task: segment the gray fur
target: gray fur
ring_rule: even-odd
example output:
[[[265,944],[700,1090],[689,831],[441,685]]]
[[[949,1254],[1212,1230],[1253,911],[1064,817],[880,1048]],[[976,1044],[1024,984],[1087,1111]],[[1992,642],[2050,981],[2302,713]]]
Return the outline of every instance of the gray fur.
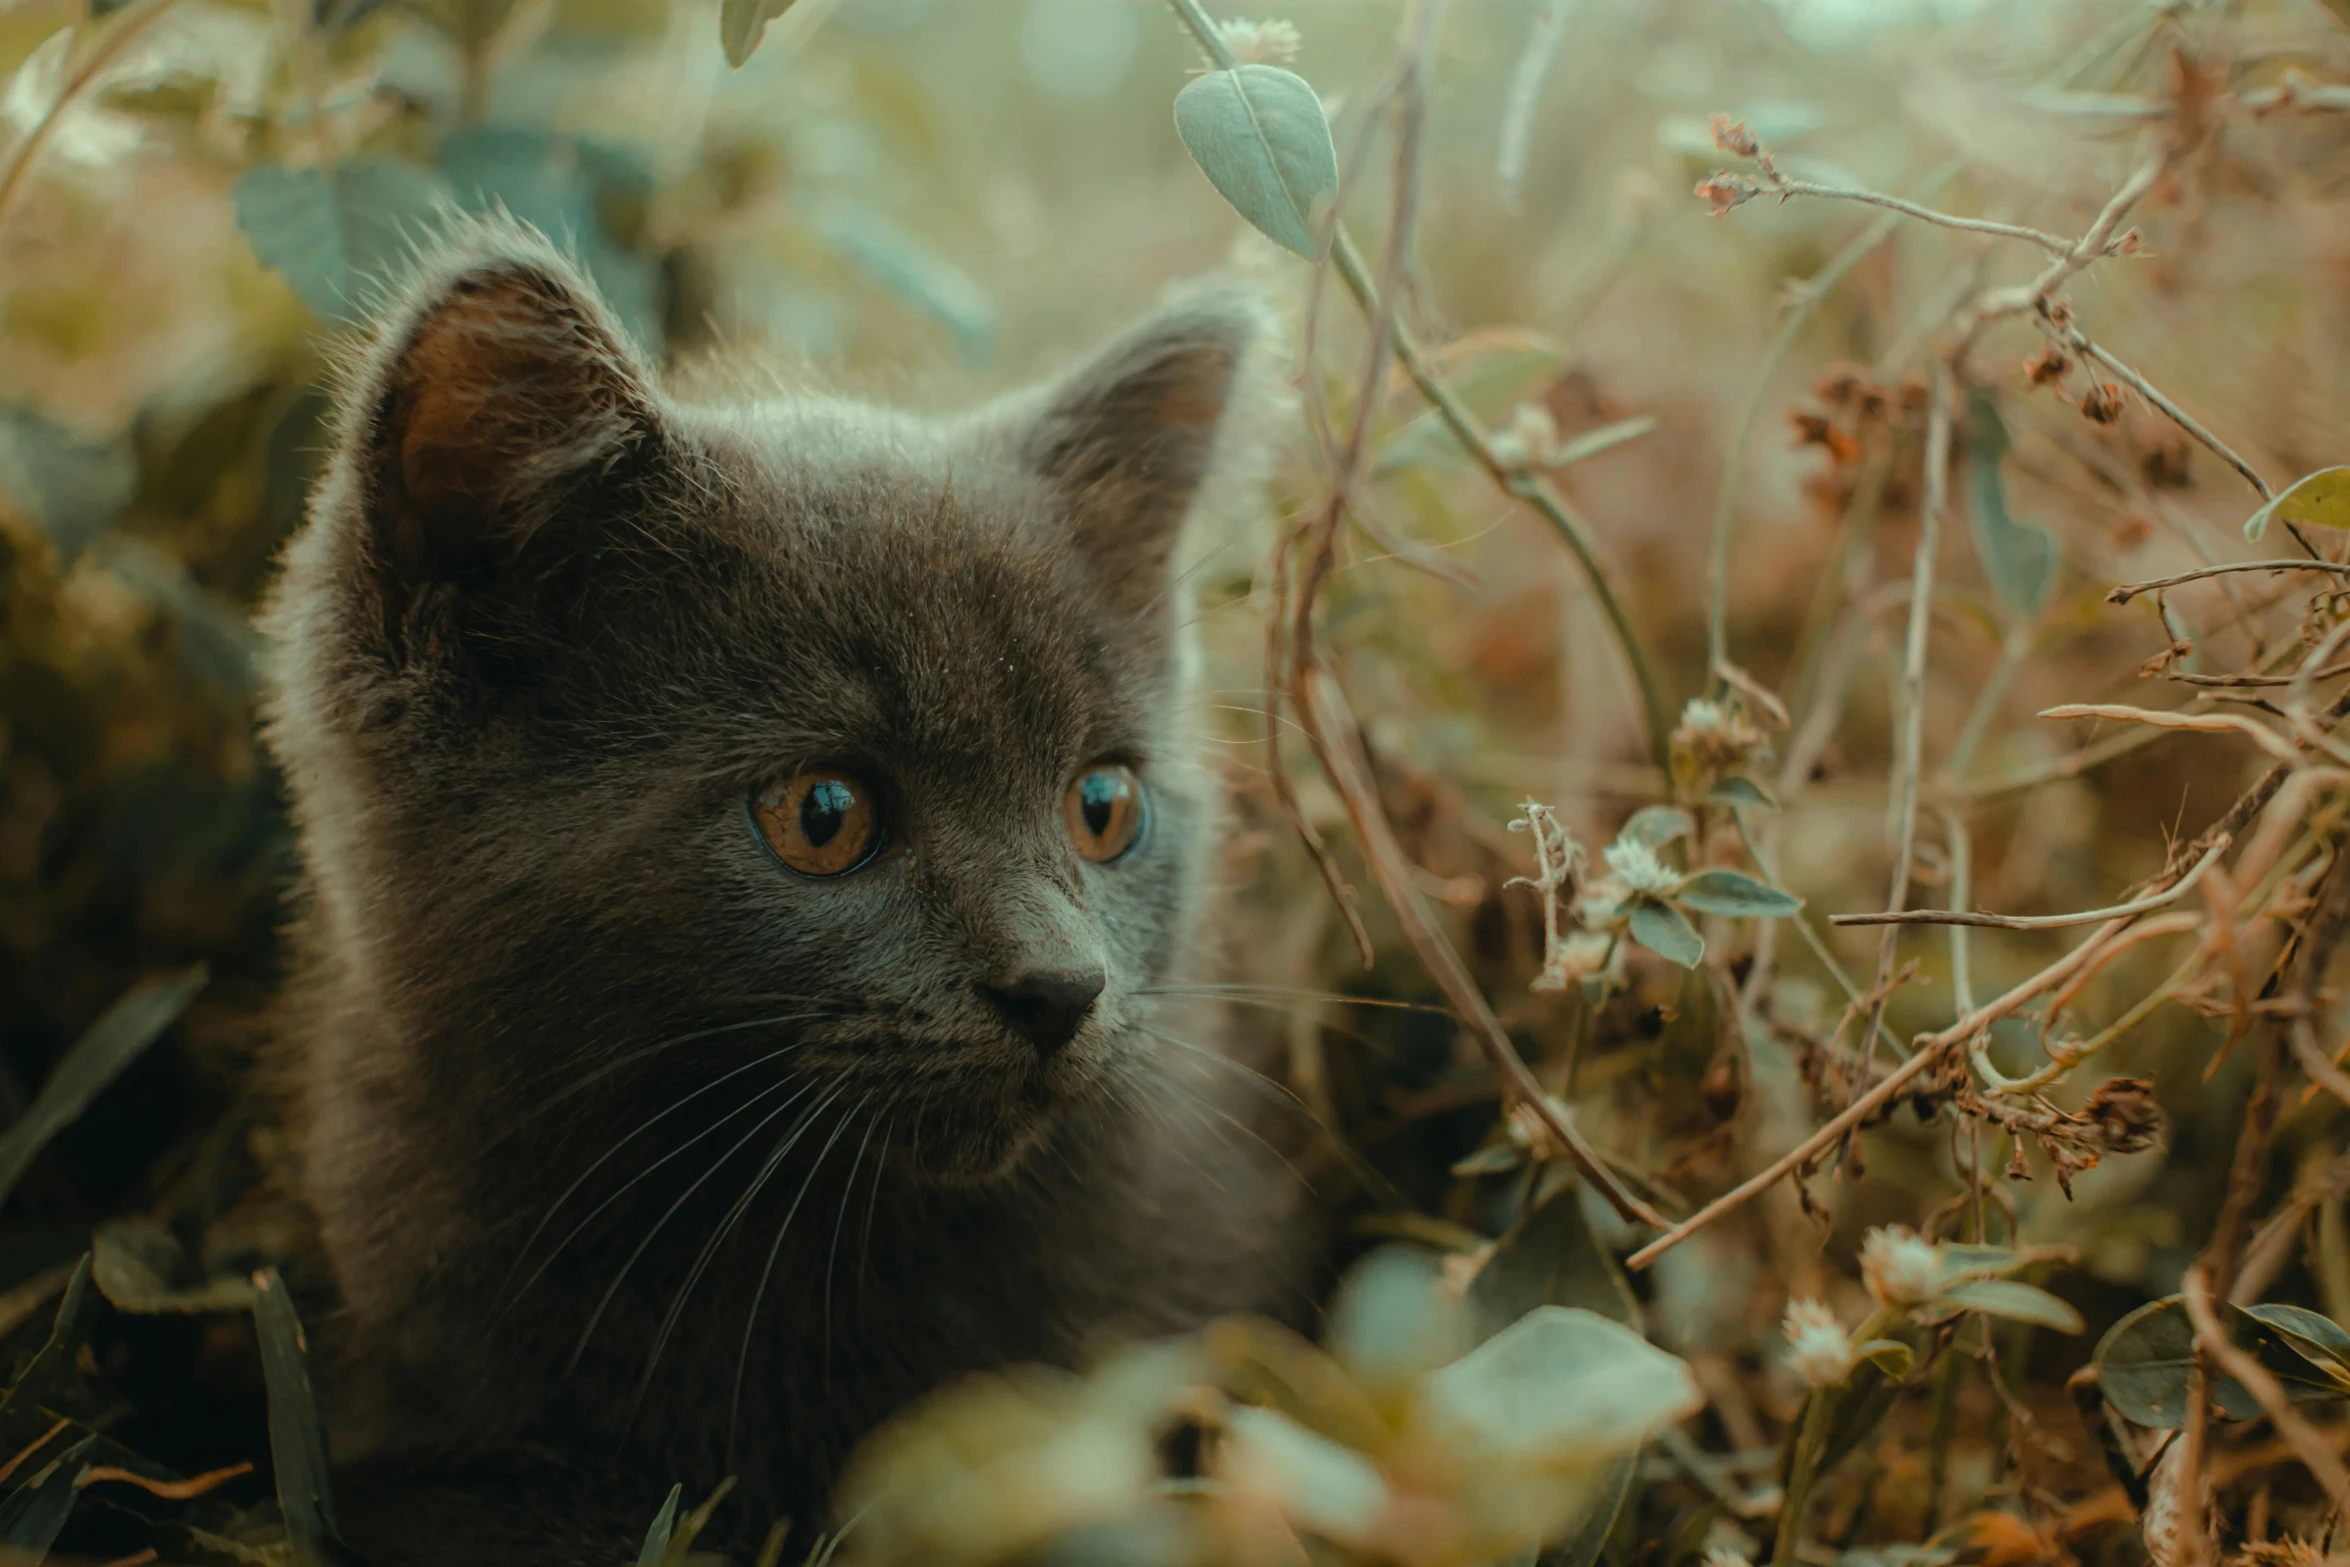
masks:
[[[290,781],[307,870],[295,921],[299,971],[284,1008],[307,1184],[337,1296],[319,1324],[348,1535],[373,1562],[609,1563],[626,1559],[668,1486],[740,1477],[726,1536],[740,1552],[779,1514],[818,1520],[847,1449],[879,1420],[954,1374],[1011,1360],[1072,1361],[1097,1333],[1174,1331],[1217,1312],[1282,1304],[1288,1186],[1250,1135],[1240,1073],[1166,1041],[1212,1044],[1213,1018],[1145,992],[1194,972],[1218,814],[1189,704],[1170,551],[1198,487],[1230,445],[1224,414],[1258,328],[1246,297],[1200,292],[1140,324],[1066,379],[952,419],[809,398],[687,407],[662,394],[577,270],[532,234],[484,223],[430,256],[344,378],[337,448],[273,595],[270,741]],[[822,883],[783,871],[745,824],[746,793],[811,762],[853,766],[881,790],[894,841],[867,869]],[[1078,1038],[1047,1059],[1008,1029],[977,987],[1070,953],[1106,967],[1109,987]],[[1078,768],[1105,755],[1137,767],[1154,808],[1140,847],[1108,867],[1080,860],[1062,830],[1061,792]]]

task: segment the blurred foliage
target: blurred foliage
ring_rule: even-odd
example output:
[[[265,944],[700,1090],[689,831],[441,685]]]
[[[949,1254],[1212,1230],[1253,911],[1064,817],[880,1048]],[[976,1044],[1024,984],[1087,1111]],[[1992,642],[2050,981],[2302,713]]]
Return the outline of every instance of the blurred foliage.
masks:
[[[254,738],[253,605],[317,466],[332,345],[442,209],[501,206],[563,240],[682,383],[787,375],[942,405],[1035,371],[1143,306],[1164,281],[1226,264],[1258,280],[1300,329],[1303,410],[1264,512],[1208,519],[1192,571],[1238,813],[1225,851],[1238,1035],[1320,1125],[1306,1170],[1361,1252],[1317,1346],[1244,1322],[1096,1366],[949,1391],[867,1456],[868,1523],[812,1549],[880,1560],[1518,1560],[1682,1567],[1706,1554],[1875,1566],[2193,1557],[2208,1483],[2220,1550],[2251,1564],[2324,1554],[2323,1453],[2342,1451],[2350,1267],[2345,1105],[2321,1074],[2345,1032],[2322,959],[2341,776],[2306,770],[2149,936],[1966,1038],[1817,1159],[1628,1274],[1618,1261],[1654,1239],[1569,1175],[1551,1119],[1579,1128],[1630,1190],[1678,1221],[1795,1148],[1884,1074],[1877,1046],[1942,1029],[2072,949],[2067,929],[1934,929],[1892,944],[1819,915],[1909,902],[2046,915],[2123,903],[2281,754],[2348,761],[2289,678],[2346,623],[2332,577],[2223,576],[2108,604],[2107,589],[2286,547],[2291,526],[2338,559],[2350,314],[2350,16],[2330,0],[1475,0],[1441,18],[1395,303],[1482,452],[1369,346],[1324,257],[1325,198],[1364,236],[1388,236],[1400,3],[1307,0],[1223,35],[1244,73],[1209,74],[1169,9],[1131,0],[21,0],[0,13],[0,1120],[0,1550],[281,1563],[331,1558],[333,1513],[291,1298],[303,1254],[260,1042],[290,861],[280,793]],[[1263,713],[1277,541],[1325,504],[1343,434],[1368,437],[1318,621],[1399,852],[1544,1098],[1514,1101],[1380,897],[1360,899],[1368,968],[1278,798]],[[1959,312],[2049,264],[2029,243],[1787,192],[1785,181],[1889,193],[1978,219],[2079,235],[2141,166],[2130,246],[1952,351]],[[1538,479],[1566,498],[1680,722],[1654,736],[1588,574],[1526,505]],[[1289,744],[1278,760],[1343,881],[1378,881],[1341,793]],[[2198,1256],[2224,1268],[2209,1432],[2190,1385]],[[2178,708],[2211,733],[2035,722],[2056,703]],[[714,1503],[681,1480],[643,1560],[682,1563]],[[1916,639],[1903,636],[1925,506],[1946,501]],[[2272,507],[2158,397],[2270,481]],[[2258,1396],[2263,1374],[2318,1423],[2297,1434]],[[1729,545],[1718,618],[1704,568],[1712,537]]]

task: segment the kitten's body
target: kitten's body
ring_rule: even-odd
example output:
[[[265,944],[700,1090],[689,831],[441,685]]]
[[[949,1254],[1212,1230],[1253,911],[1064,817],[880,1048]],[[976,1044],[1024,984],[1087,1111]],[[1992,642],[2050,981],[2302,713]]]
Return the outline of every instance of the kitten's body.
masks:
[[[307,1186],[340,1298],[319,1329],[351,1542],[377,1563],[618,1561],[673,1481],[702,1492],[734,1473],[733,1543],[753,1543],[774,1516],[821,1520],[841,1459],[871,1426],[947,1378],[1010,1360],[1070,1361],[1103,1329],[1159,1333],[1275,1298],[1286,1189],[1245,1127],[1240,1078],[1166,989],[1190,973],[1216,811],[1186,702],[1170,562],[1174,535],[1211,465],[1252,325],[1243,305],[1210,297],[1156,318],[1064,383],[950,422],[814,401],[687,410],[659,396],[576,274],[526,235],[477,229],[425,270],[348,386],[340,446],[274,601],[275,749],[290,778],[308,866],[285,1033],[297,1054]],[[788,872],[750,830],[747,795],[818,762],[871,779],[893,833],[870,866],[827,881]],[[1119,863],[1073,854],[1060,803],[1073,771],[1105,756],[1133,766],[1150,792],[1149,831]],[[1096,973],[1107,986],[1072,1038],[1036,1042],[1000,998],[1029,971]]]

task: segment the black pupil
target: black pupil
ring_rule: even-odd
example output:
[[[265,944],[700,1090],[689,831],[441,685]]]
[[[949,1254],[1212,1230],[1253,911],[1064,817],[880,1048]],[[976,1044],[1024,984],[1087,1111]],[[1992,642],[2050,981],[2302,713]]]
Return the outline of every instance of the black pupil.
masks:
[[[1124,794],[1124,780],[1115,774],[1103,770],[1085,775],[1079,786],[1081,817],[1088,831],[1098,838],[1106,833],[1112,822],[1117,801]]]
[[[799,822],[804,838],[813,847],[823,847],[837,836],[855,802],[855,796],[848,783],[835,779],[827,779],[814,783],[804,796],[799,813]]]

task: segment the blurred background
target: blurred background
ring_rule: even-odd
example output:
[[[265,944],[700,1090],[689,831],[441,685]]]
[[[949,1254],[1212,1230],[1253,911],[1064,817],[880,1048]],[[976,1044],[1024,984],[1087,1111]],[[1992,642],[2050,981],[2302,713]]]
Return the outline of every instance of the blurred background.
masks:
[[[258,1198],[280,1153],[259,1045],[291,862],[280,789],[255,738],[253,609],[318,463],[331,356],[439,202],[505,206],[573,247],[645,347],[682,379],[760,373],[945,408],[1049,369],[1186,277],[1224,267],[1253,278],[1303,327],[1312,269],[1242,223],[1186,156],[1169,104],[1202,60],[1167,8],[1141,0],[799,0],[739,70],[722,53],[717,6],[660,0],[162,0],[10,0],[0,22],[0,853],[0,1119],[19,1114],[70,1043],[132,987],[204,962],[210,980],[182,1017],[34,1159],[0,1216],[0,1313],[21,1327],[107,1219],[159,1215],[196,1272],[292,1248],[296,1222]],[[1882,908],[1892,870],[1891,766],[1931,351],[1966,297],[2039,271],[2040,252],[1831,200],[1757,201],[1717,218],[1690,187],[1722,166],[1708,116],[1742,119],[1791,174],[2074,236],[2145,158],[2149,133],[2286,80],[2350,80],[2350,27],[2328,0],[1456,0],[1436,41],[1405,314],[1479,417],[1597,449],[1551,475],[1580,511],[1674,710],[1708,688],[1706,550],[1718,514],[1734,525],[1726,652],[1793,715],[1754,773],[1778,808],[1751,814],[1780,881],[1821,913]],[[1637,953],[1605,1001],[1530,989],[1543,953],[1518,802],[1543,801],[1590,846],[1672,791],[1643,738],[1640,704],[1576,562],[1545,523],[1461,459],[1399,377],[1377,405],[1367,533],[1346,539],[1325,622],[1400,838],[1521,1050],[1636,1183],[1688,1210],[1811,1129],[1818,1062],[1848,1004],[1813,950],[1780,931],[1768,985],[1728,1022],[1758,938],[1724,922],[1695,974]],[[1916,902],[2038,913],[2110,904],[2233,800],[2266,759],[2241,738],[2193,734],[2077,755],[2092,731],[2031,716],[2054,702],[2176,703],[2175,676],[2250,668],[2329,629],[2337,609],[2243,577],[2117,608],[2108,587],[2252,553],[2238,531],[2260,497],[2144,397],[2026,375],[2040,337],[2007,324],[1974,349],[1966,461],[2003,434],[2005,511],[2053,538],[2053,578],[2022,603],[1985,569],[1981,492],[1945,526],[1931,641]],[[1463,1158],[1507,1166],[1494,1081],[1386,913],[1302,747],[1287,762],[1363,905],[1376,960],[1366,969],[1270,788],[1262,718],[1268,563],[1282,527],[1318,505],[1327,476],[1299,418],[1262,507],[1205,520],[1192,572],[1237,809],[1225,856],[1244,1028],[1329,1133],[1306,1162],[1361,1236],[1402,1231],[1448,1243],[1494,1230],[1491,1193]],[[2212,116],[2134,214],[2144,251],[2098,265],[2071,291],[2082,323],[2277,486],[2341,458],[2350,396],[2350,114],[2294,102]],[[2049,1491],[2103,1483],[2060,1384],[2105,1322],[2172,1285],[2209,1230],[2245,1089],[2203,1009],[2152,1008],[2103,1059],[2154,1084],[2162,1144],[2074,1178],[2007,1182],[2018,1237],[2079,1247],[2080,1266],[2049,1282],[2089,1316],[2091,1339],[2019,1338],[2009,1372],[1958,1390],[1976,1490],[2008,1485],[2030,1455]],[[1850,1249],[1866,1224],[1924,1219],[1961,1189],[1949,1117],[1894,1122],[1805,1211],[1785,1187],[1639,1277],[1651,1333],[1700,1367],[1727,1447],[1765,1446],[1795,1398],[1774,1342],[1790,1292],[1852,1299]],[[167,1464],[223,1462],[264,1448],[234,1321],[112,1319],[93,1349],[131,1411],[117,1434]],[[1265,14],[1290,22],[1345,161],[1398,46],[1398,3],[1298,0]],[[1958,1011],[1949,934],[1917,931],[1887,1018],[1902,1039]],[[1984,931],[1969,944],[1969,994],[1991,996],[2062,949],[2062,934]],[[1349,415],[1364,348],[1360,315],[1333,285],[1320,308],[1320,390]],[[2101,1028],[2178,961],[2133,950],[2076,1003]],[[2282,1173],[2332,1156],[2340,1106],[2324,1100],[2287,1118]],[[1372,254],[1387,224],[1387,156],[1377,142],[1346,208]],[[2279,1265],[2310,1304],[2350,1313],[2350,1263]],[[1879,934],[1814,924],[1864,986]],[[2022,1024],[1995,1048],[2014,1071],[2042,1058]],[[1886,1502],[1913,1532],[1940,1503]],[[2040,1409],[2053,1450],[2011,1439]],[[1700,852],[1736,855],[1724,812]]]

